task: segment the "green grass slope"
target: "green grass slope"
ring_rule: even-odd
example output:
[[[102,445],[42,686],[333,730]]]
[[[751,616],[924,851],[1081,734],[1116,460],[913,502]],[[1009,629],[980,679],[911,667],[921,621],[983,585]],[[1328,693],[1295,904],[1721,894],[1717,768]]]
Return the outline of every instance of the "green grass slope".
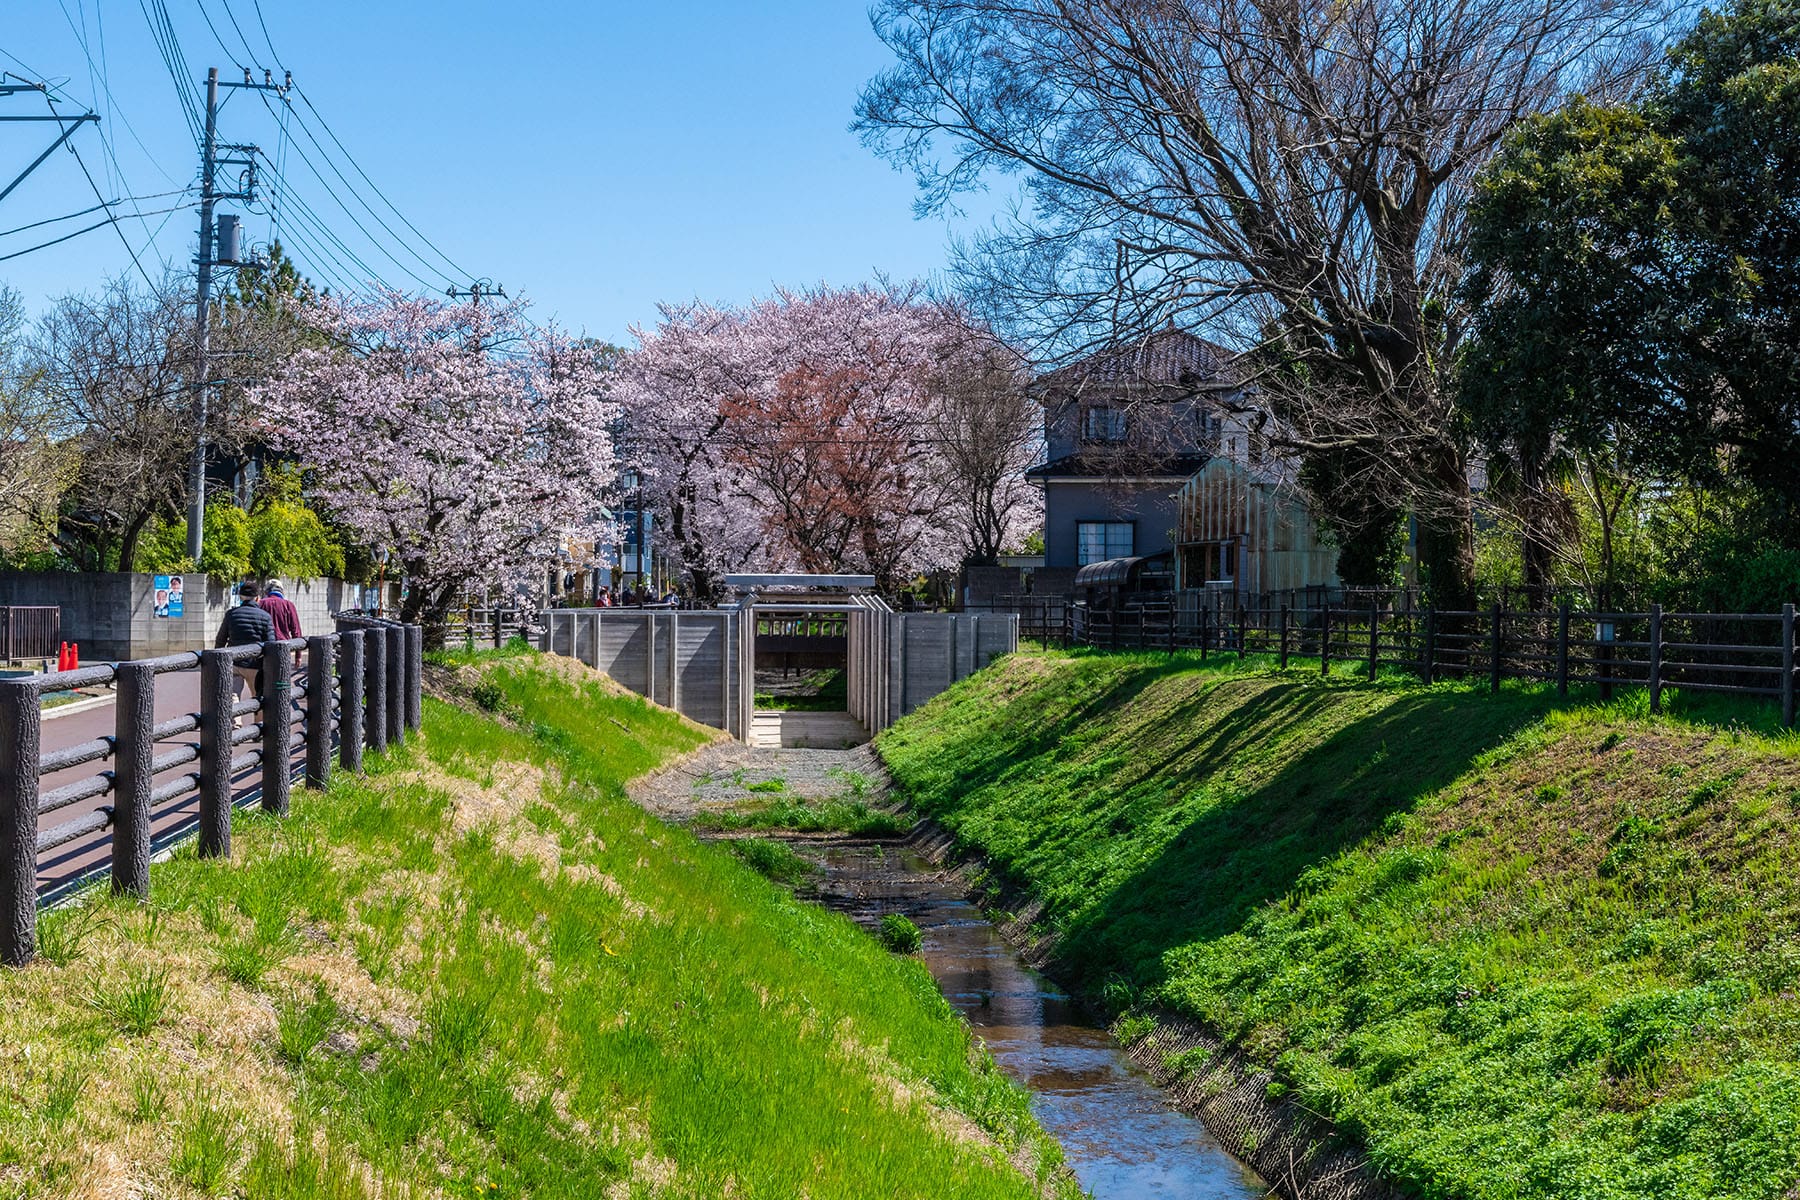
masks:
[[[1544,693],[1385,681],[1369,684],[1151,656],[1016,655],[963,683],[885,733],[878,744],[908,799],[989,860],[996,886],[1033,897],[1062,972],[1115,1009],[1142,1002],[1197,1020],[1277,1070],[1277,1085],[1363,1142],[1375,1163],[1420,1195],[1435,1198],[1781,1198],[1800,1192],[1800,743],[1721,725],[1652,717],[1631,707],[1557,706]]]
[[[720,849],[655,820],[625,800],[620,783],[708,735],[570,664],[525,655],[462,667],[461,687],[480,707],[427,700],[424,737],[322,795],[296,793],[291,818],[241,817],[231,860],[202,862],[186,854],[155,869],[149,907],[105,899],[45,920],[45,962],[0,976],[0,1196],[233,1195],[255,1200],[359,1200],[446,1197],[1029,1197],[1056,1190],[1058,1152],[1030,1120],[1025,1096],[992,1066],[916,961],[895,957],[845,919],[800,903]]]

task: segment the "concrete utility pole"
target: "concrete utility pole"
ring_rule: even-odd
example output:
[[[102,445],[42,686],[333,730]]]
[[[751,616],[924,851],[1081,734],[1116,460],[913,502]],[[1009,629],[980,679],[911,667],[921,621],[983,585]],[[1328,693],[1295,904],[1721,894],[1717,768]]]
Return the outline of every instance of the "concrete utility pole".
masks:
[[[214,266],[243,266],[233,245],[229,258],[217,258],[214,206],[217,200],[255,201],[256,145],[220,145],[216,139],[219,87],[240,88],[285,94],[291,84],[291,75],[284,76],[284,83],[276,84],[266,70],[264,82],[254,83],[247,68],[243,82],[220,82],[217,67],[208,69],[202,160],[200,222],[197,264],[196,355],[192,389],[196,438],[190,465],[187,540],[187,554],[197,569],[204,547],[206,444],[212,270]],[[244,168],[242,191],[221,194],[216,187],[216,170],[221,165],[236,165]],[[239,157],[220,157],[221,149]]]

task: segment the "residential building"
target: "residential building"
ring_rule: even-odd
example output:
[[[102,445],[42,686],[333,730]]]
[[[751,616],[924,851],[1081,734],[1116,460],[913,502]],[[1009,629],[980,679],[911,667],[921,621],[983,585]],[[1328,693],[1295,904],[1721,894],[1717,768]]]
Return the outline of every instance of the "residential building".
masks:
[[[1238,392],[1231,373],[1231,352],[1192,334],[1169,327],[1131,345],[1099,353],[1041,377],[1034,389],[1044,412],[1046,461],[1026,474],[1043,487],[1045,498],[1045,566],[1034,573],[1034,592],[1069,592],[1078,567],[1105,560],[1171,552],[1178,524],[1177,492],[1207,463],[1220,456],[1251,462],[1261,458],[1252,428],[1231,410]]]

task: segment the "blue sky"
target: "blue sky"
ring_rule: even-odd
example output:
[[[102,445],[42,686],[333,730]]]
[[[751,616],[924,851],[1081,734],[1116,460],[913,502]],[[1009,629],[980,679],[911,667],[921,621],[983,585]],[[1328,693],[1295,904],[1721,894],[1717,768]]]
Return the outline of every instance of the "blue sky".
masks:
[[[652,321],[658,300],[742,301],[778,285],[849,284],[882,272],[897,278],[929,277],[942,268],[949,233],[944,222],[912,217],[913,183],[860,145],[847,128],[860,85],[887,61],[858,2],[595,4],[260,0],[273,55],[250,0],[165,0],[196,91],[208,65],[241,80],[236,62],[285,67],[374,183],[456,265],[533,297],[536,317],[619,341],[631,323]],[[0,35],[0,69],[58,79],[74,107],[97,106],[119,171],[92,128],[75,135],[104,199],[177,190],[198,177],[194,141],[139,0],[13,0]],[[391,240],[334,175],[324,156],[290,120],[285,161],[292,191],[387,283],[420,291],[424,286],[371,246],[298,156],[305,152],[374,236],[436,289],[444,281]],[[0,281],[20,289],[34,310],[59,291],[88,289],[132,264],[115,232],[106,229],[0,264]],[[0,206],[0,231],[94,205],[96,197],[71,155],[59,152]],[[186,270],[194,252],[198,216],[189,209],[121,224],[149,271],[161,259]],[[220,135],[281,154],[283,131],[255,94],[244,93],[224,106]],[[53,125],[0,123],[0,187],[53,139]],[[364,274],[313,229],[314,253],[287,238],[303,266],[322,276]],[[97,215],[0,237],[0,256],[93,222]],[[405,229],[346,163],[338,166],[394,228]],[[39,99],[0,99],[0,113],[44,112]],[[251,242],[267,240],[270,217],[246,214]],[[180,196],[142,201],[146,212],[182,201]]]

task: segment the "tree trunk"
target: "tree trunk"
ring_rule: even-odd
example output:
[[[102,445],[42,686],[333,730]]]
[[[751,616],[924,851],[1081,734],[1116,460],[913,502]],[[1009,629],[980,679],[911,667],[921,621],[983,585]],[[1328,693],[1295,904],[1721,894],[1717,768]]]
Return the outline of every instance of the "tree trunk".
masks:
[[[1435,504],[1438,509],[1419,518],[1419,553],[1424,585],[1431,605],[1442,610],[1472,611],[1475,605],[1472,500],[1465,470],[1446,459],[1436,470]]]
[[[1520,472],[1522,533],[1521,546],[1522,580],[1530,608],[1535,611],[1545,608],[1555,559],[1554,515],[1550,499],[1545,493],[1545,472],[1538,454],[1521,451],[1519,467]]]

